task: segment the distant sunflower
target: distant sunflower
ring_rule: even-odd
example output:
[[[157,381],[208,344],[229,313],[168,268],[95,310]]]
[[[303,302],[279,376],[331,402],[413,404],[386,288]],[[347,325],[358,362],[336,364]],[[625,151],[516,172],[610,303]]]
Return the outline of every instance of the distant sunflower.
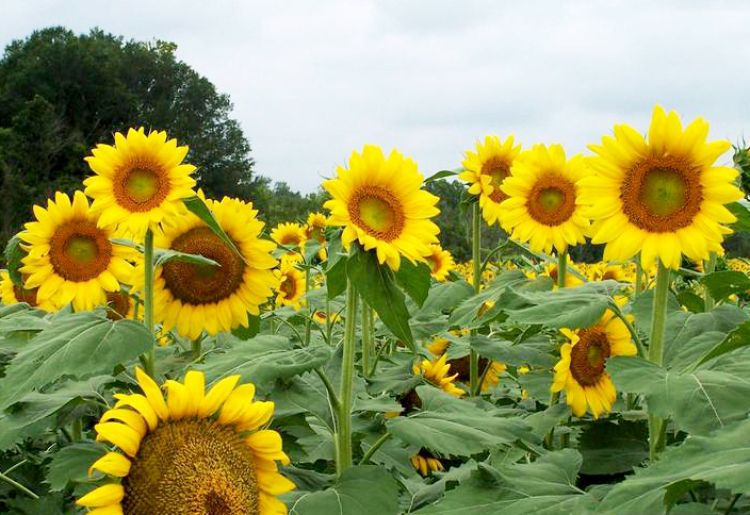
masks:
[[[440,460],[426,450],[422,449],[419,453],[410,458],[410,462],[414,468],[416,470],[425,478],[434,472],[445,471],[444,467]]]
[[[272,230],[270,236],[278,245],[289,248],[293,250],[299,249],[301,253],[304,252],[304,248],[307,238],[305,228],[297,223],[290,222],[288,223],[280,223]]]
[[[426,258],[427,261],[431,268],[431,274],[434,279],[441,282],[446,280],[449,274],[455,267],[455,262],[450,252],[444,249],[439,245],[430,245],[431,253]]]
[[[439,356],[444,355],[450,344],[450,340],[444,337],[436,337],[426,346],[427,350],[435,356]]]
[[[440,388],[447,393],[459,397],[463,396],[467,393],[455,385],[455,380],[459,374],[448,375],[452,366],[447,363],[447,353],[436,360],[431,361],[427,359],[423,360],[420,365],[414,363],[413,370],[414,374],[421,374],[427,381]]]
[[[290,306],[297,310],[301,307],[302,298],[306,292],[306,286],[305,273],[296,268],[293,261],[282,259],[280,266],[275,272],[279,281],[278,292],[276,299],[276,304],[280,306]]]
[[[466,151],[463,163],[464,170],[458,177],[469,185],[468,193],[478,196],[484,219],[490,226],[499,220],[502,209],[500,205],[508,196],[500,189],[504,181],[510,175],[512,166],[521,151],[521,144],[516,145],[513,136],[509,136],[503,143],[497,136],[486,136],[484,143],[477,141],[476,146],[476,151]]]
[[[335,323],[341,321],[340,314],[333,312],[327,315],[325,311],[318,310],[313,313],[313,320],[320,324],[326,324],[330,320],[331,323]]]
[[[128,319],[135,320],[135,307],[136,305],[133,298],[126,291],[119,291],[117,292],[107,292],[106,297],[107,317],[112,320]]]
[[[575,156],[568,160],[561,145],[534,145],[531,150],[522,153],[513,165],[510,176],[504,181],[501,189],[508,197],[501,205],[501,225],[516,241],[529,242],[532,251],[550,254],[553,247],[560,253],[565,252],[569,246],[585,242],[585,235],[589,226],[589,221],[583,214],[583,208],[578,205],[579,182],[585,175],[587,170],[583,156]]]
[[[308,215],[305,231],[306,231],[306,238],[316,240],[321,244],[325,242],[325,231],[327,224],[327,218],[323,213],[317,212],[313,212]]]
[[[589,328],[576,330],[562,329],[561,331],[569,341],[560,348],[561,358],[554,368],[555,372],[551,391],[556,392],[565,390],[567,402],[576,416],[584,416],[588,407],[595,419],[610,411],[616,397],[616,391],[613,383],[605,368],[606,360],[612,356],[633,356],[638,352],[631,340],[630,333],[622,320],[608,310],[596,324]]]
[[[437,243],[438,226],[429,219],[438,214],[437,197],[421,189],[423,177],[417,170],[417,164],[394,149],[386,159],[379,147],[366,144],[362,153],[354,152],[349,161],[349,168],[338,167],[336,178],[325,181],[322,186],[334,197],[324,204],[331,212],[329,223],[335,226],[343,226],[342,243],[348,249],[353,241],[358,241],[367,251],[375,250],[380,264],[386,263],[393,270],[399,270],[401,257],[423,262],[430,253],[429,245]]]
[[[167,140],[167,132],[153,131],[146,135],[143,128],[135,129],[130,128],[125,136],[119,132],[115,134],[115,146],[99,144],[86,159],[95,175],[84,180],[85,194],[93,198],[92,209],[100,215],[99,222],[100,226],[117,225],[125,232],[138,239],[144,235],[148,227],[161,222],[166,218],[184,212],[182,199],[193,196],[196,182],[191,175],[195,170],[195,166],[182,163],[188,152],[188,146],[178,146],[175,139]]]
[[[585,282],[574,274],[570,272],[570,269],[577,269],[576,265],[572,263],[568,263],[568,270],[565,276],[565,287],[569,288],[574,287],[582,286]],[[553,263],[548,263],[544,265],[543,273],[539,275],[550,277],[554,283],[554,288],[557,288],[558,280],[558,265]]]
[[[137,514],[164,515],[176,513],[242,513],[266,515],[287,513],[287,507],[276,496],[294,489],[295,485],[279,473],[277,463],[288,464],[289,459],[282,449],[282,439],[276,431],[263,429],[273,416],[274,402],[253,401],[255,386],[249,383],[237,386],[240,376],[230,376],[218,382],[206,393],[203,372],[188,371],[183,383],[172,380],[166,381],[166,401],[156,382],[138,368],[135,376],[143,393],[117,394],[115,407],[105,412],[96,426],[97,439],[117,446],[90,466],[89,474],[98,471],[107,477],[108,482],[78,499],[75,504],[89,508],[91,514]]]
[[[90,207],[87,199],[82,192],[76,191],[72,202],[66,194],[57,192],[54,200],[48,200],[47,209],[34,205],[36,220],[25,225],[26,230],[18,234],[27,253],[22,261],[23,265],[19,271],[25,276],[24,287],[29,290],[36,289],[36,302],[40,305],[45,302],[56,310],[72,302],[75,311],[91,310],[106,302],[106,292],[120,291],[120,283],[129,281],[133,270],[125,258],[130,254],[126,247],[112,244],[109,239],[113,233],[107,228],[97,227],[97,218]]]
[[[37,288],[31,289],[27,289],[21,286],[14,284],[8,272],[4,270],[0,270],[0,304],[7,305],[11,305],[21,303],[26,303],[33,307],[46,311],[51,312],[55,311],[55,307],[49,302],[43,302],[39,303],[37,297]]]
[[[679,115],[673,111],[667,113],[659,106],[655,106],[647,139],[627,125],[615,125],[614,137],[604,136],[601,145],[589,145],[590,149],[597,154],[589,163],[596,174],[582,181],[581,201],[591,206],[588,213],[594,221],[592,229],[592,243],[605,243],[604,260],[626,261],[640,251],[642,267],[649,269],[658,257],[667,268],[680,268],[682,254],[696,262],[708,259],[710,251],[721,252],[723,236],[732,232],[725,224],[732,224],[737,218],[723,205],[742,199],[742,192],[733,183],[739,172],[733,168],[715,165],[718,158],[730,148],[730,142],[723,140],[707,142],[709,124],[699,117],[683,130]]]
[[[155,319],[163,323],[166,332],[175,327],[180,335],[195,339],[205,330],[211,335],[248,325],[248,313],[258,316],[260,307],[271,296],[278,283],[272,270],[278,262],[270,255],[275,247],[274,243],[260,238],[263,226],[251,204],[225,197],[220,201],[206,200],[207,204],[219,224],[233,242],[241,255],[236,253],[196,216],[190,213],[174,219],[155,235],[156,248],[172,249],[185,253],[202,255],[217,262],[219,266],[196,264],[173,260],[156,269],[154,276],[154,293]],[[133,288],[142,292],[144,275],[141,264],[135,276],[138,282]]]

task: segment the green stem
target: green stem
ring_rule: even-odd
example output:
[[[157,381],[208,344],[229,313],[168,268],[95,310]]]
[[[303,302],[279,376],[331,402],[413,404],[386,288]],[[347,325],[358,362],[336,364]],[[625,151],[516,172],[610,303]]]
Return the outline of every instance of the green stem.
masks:
[[[311,328],[313,312],[309,301],[306,301],[307,309],[307,315],[305,323],[305,334],[304,345],[309,347],[311,336]],[[310,288],[310,281],[311,271],[310,266],[306,266],[305,271],[305,295],[309,294]]]
[[[366,378],[370,376],[371,371],[374,367],[371,363],[372,359],[374,339],[373,314],[372,308],[362,299],[362,368],[363,374]]]
[[[39,496],[29,489],[2,473],[0,473],[0,479],[15,488],[24,493],[30,497],[34,499],[39,499]]]
[[[326,342],[331,346],[332,330],[333,326],[332,319],[332,315],[330,309],[330,299],[326,290],[325,299],[326,325],[325,331],[326,337]]]
[[[660,366],[662,365],[664,352],[663,346],[665,333],[670,274],[670,270],[659,260],[656,279],[656,283],[653,304],[651,333],[649,343],[649,352],[648,357],[650,361]],[[665,421],[660,417],[649,414],[649,452],[650,460],[654,461],[664,444],[664,439],[662,435],[665,429]]]
[[[76,418],[72,424],[71,432],[71,436],[74,441],[79,442],[82,440],[82,422],[81,418]]]
[[[352,414],[354,365],[356,349],[356,333],[357,295],[354,285],[347,280],[346,297],[346,308],[341,377],[337,423],[336,468],[339,476],[347,469],[352,466],[352,445],[351,432]]]
[[[367,450],[360,462],[360,465],[366,464],[378,449],[385,443],[389,440],[392,435],[388,432],[386,432]]]
[[[472,212],[472,252],[474,293],[478,295],[481,285],[481,216],[479,202],[474,202]],[[478,359],[478,354],[472,349],[469,357],[470,391],[472,395],[477,391],[479,382]],[[476,335],[476,330],[472,330],[472,335]]]
[[[644,277],[643,269],[640,262],[640,255],[635,257],[636,271],[635,294],[636,297],[642,293],[644,289],[643,281]]]
[[[153,240],[154,236],[152,231],[149,227],[145,235],[144,248],[144,265],[145,269],[144,280],[144,325],[152,336],[154,333],[154,308],[153,303],[154,281],[154,261],[153,257],[154,245]],[[155,350],[152,346],[151,349],[144,354],[144,363],[145,371],[150,377],[155,377]]]
[[[557,278],[557,282],[558,288],[565,288],[566,283],[567,267],[567,255],[568,257],[567,250],[563,252],[558,252],[558,261]]]
[[[549,450],[553,449],[554,428],[553,426],[545,437],[544,442],[544,447]],[[553,392],[550,397],[549,404],[549,408],[555,405],[559,402],[560,394],[559,392]]]
[[[338,413],[340,402],[337,395],[334,387],[330,380],[323,370],[316,368],[314,370],[319,377],[323,383],[327,391],[331,408],[335,412],[333,413]]]
[[[739,493],[734,495],[730,503],[724,512],[725,515],[727,515],[731,513],[735,505],[741,496],[743,494]]]
[[[199,360],[202,354],[202,338],[199,337],[191,342],[191,346],[193,359],[195,361]]]
[[[715,252],[711,252],[708,260],[704,262],[704,276],[712,273],[715,271],[717,259],[717,255]],[[710,311],[715,307],[715,302],[708,289],[704,285],[704,309],[706,313]]]

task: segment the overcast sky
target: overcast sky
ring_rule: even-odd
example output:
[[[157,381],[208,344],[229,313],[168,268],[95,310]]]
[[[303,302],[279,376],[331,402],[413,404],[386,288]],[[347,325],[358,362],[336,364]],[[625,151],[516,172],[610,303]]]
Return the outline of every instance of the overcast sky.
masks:
[[[703,115],[711,122],[711,136],[739,140],[750,123],[750,1],[607,1],[393,0],[305,1],[175,0],[111,2],[72,0],[0,0],[0,45],[46,26],[62,25],[81,33],[95,27],[138,40],[165,39],[178,44],[178,56],[232,97],[235,115],[250,141],[258,172],[309,192],[354,150],[369,142],[397,148],[416,160],[424,174],[459,166],[463,151],[485,134],[514,135],[526,146],[538,142],[562,142],[570,154],[584,151],[586,144],[597,140],[617,122],[627,122],[644,132],[654,103],[677,109],[685,119]]]

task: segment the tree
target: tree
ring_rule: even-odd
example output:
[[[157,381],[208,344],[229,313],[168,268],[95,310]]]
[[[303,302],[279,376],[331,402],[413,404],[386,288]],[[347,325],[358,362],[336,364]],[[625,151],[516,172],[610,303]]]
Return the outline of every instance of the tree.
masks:
[[[98,30],[82,35],[57,27],[37,31],[27,38],[9,44],[0,62],[0,196],[0,245],[31,216],[31,205],[44,201],[57,190],[71,193],[90,172],[83,159],[97,142],[112,142],[114,132],[140,126],[163,130],[191,148],[188,161],[198,167],[199,186],[212,198],[227,195],[248,199],[268,181],[254,175],[249,144],[236,120],[230,118],[232,105],[228,96],[217,92],[213,84],[175,57],[176,44],[161,41],[147,43],[124,39]]]

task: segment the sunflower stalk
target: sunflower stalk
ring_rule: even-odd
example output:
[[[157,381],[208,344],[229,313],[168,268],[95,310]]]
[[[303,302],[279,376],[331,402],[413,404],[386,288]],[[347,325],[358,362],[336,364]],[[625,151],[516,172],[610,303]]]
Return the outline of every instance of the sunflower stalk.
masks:
[[[644,277],[644,272],[642,266],[640,262],[640,257],[638,256],[635,260],[636,271],[635,290],[635,297],[639,296],[644,290],[644,283],[643,285]]]
[[[653,304],[652,321],[648,355],[649,361],[661,366],[663,361],[664,350],[663,346],[665,333],[670,274],[670,270],[659,260],[656,279],[656,284]],[[651,461],[655,461],[665,442],[665,419],[649,413],[649,456]]]
[[[309,301],[306,302],[307,316],[305,322],[305,334],[304,345],[309,347],[311,338],[312,319],[313,313],[311,305]],[[310,266],[305,266],[305,291],[306,295],[310,290],[311,280],[311,270]]]
[[[347,281],[346,296],[346,313],[344,334],[341,379],[337,420],[336,449],[336,469],[339,476],[347,469],[352,466],[352,440],[351,436],[354,366],[356,350],[356,337],[357,293],[355,288],[351,281]]]
[[[153,299],[154,287],[154,233],[149,227],[145,233],[144,250],[144,325],[152,336],[154,333],[154,303]],[[146,373],[151,377],[155,377],[155,350],[153,345],[150,350],[145,353],[143,357],[143,362]]]
[[[481,260],[481,218],[479,202],[477,200],[472,207],[472,252],[473,274],[473,283],[475,295],[479,293],[481,284],[482,263]],[[477,390],[479,382],[478,359],[478,355],[474,349],[471,348],[469,358],[470,391],[473,395]],[[471,331],[473,337],[477,334],[475,329]]]
[[[566,281],[567,267],[567,258],[568,254],[566,250],[562,252],[558,252],[558,259],[557,282],[558,288],[565,288]]]
[[[711,252],[708,260],[703,263],[704,271],[704,276],[712,273],[715,271],[717,259],[717,255],[715,252]],[[709,290],[704,285],[704,309],[706,313],[710,311],[715,307],[715,302]]]
[[[374,367],[372,361],[374,346],[374,332],[373,309],[361,298],[362,310],[362,368],[363,374],[365,378],[369,377]]]

